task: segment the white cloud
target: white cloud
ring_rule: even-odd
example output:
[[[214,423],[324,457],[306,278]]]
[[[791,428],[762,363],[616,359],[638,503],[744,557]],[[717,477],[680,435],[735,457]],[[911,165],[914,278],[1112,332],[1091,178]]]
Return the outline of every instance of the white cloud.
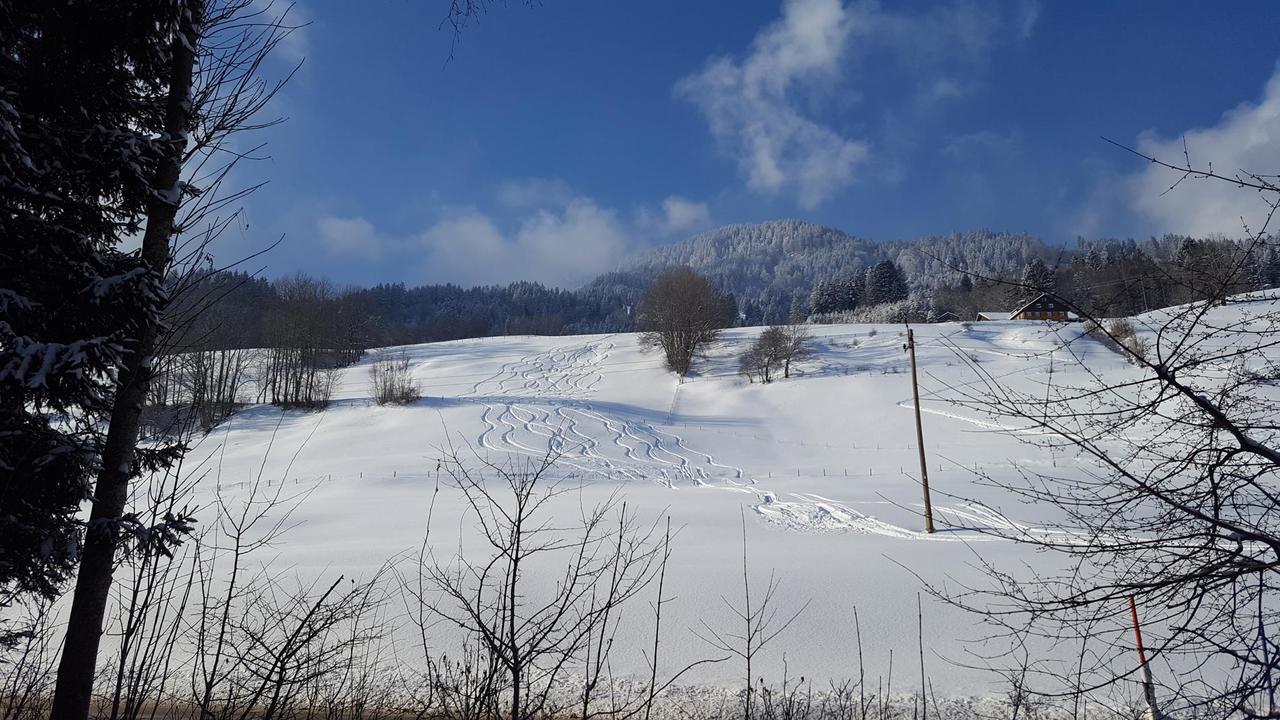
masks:
[[[927,12],[917,15],[898,14],[877,10],[869,14],[869,21],[874,27],[874,38],[890,47],[912,65],[932,67],[957,60],[980,64],[986,62],[995,46],[1011,38],[1024,41],[1030,38],[1039,14],[1039,3],[1028,0],[1015,4],[1007,4],[977,0],[957,0],[950,3],[932,6]]]
[[[1020,15],[1017,19],[1017,23],[1019,31],[1019,38],[1024,41],[1029,40],[1039,19],[1041,11],[1041,6],[1039,2],[1035,0],[1030,0],[1022,4]]]
[[[323,216],[315,222],[320,245],[330,256],[395,264],[394,273],[402,276],[405,269],[420,268],[415,281],[430,283],[450,282],[466,286],[527,280],[573,288],[614,267],[639,244],[638,238],[651,238],[655,232],[664,237],[704,229],[711,221],[706,204],[675,195],[666,196],[660,208],[640,207],[630,221],[621,220],[618,213],[588,197],[576,194],[562,181],[533,178],[501,184],[497,189],[498,206],[492,214],[470,206],[445,211],[443,217],[417,233],[389,234],[364,217]]]
[[[677,196],[672,195],[663,200],[663,211],[665,215],[665,226],[669,232],[685,232],[706,227],[710,222],[710,215],[706,203],[696,202]]]
[[[854,180],[871,153],[869,140],[849,136],[816,112],[837,90],[846,97],[852,93],[840,85],[846,64],[875,47],[885,47],[912,72],[927,72],[914,96],[921,106],[966,94],[968,85],[953,76],[955,61],[984,64],[993,45],[1000,39],[1029,37],[1038,16],[1038,5],[1028,0],[1013,6],[981,0],[958,0],[915,15],[891,13],[872,2],[845,4],[838,0],[784,0],[781,18],[760,30],[745,56],[711,58],[701,71],[681,79],[674,88],[677,96],[693,103],[703,115],[714,137],[723,149],[735,157],[749,189],[764,195],[789,194],[806,210],[817,206]]]
[[[709,207],[704,203],[693,201],[677,195],[670,195],[663,200],[660,213],[645,207],[636,212],[636,224],[638,229],[647,234],[668,237],[695,232],[709,227],[711,223]]]
[[[426,274],[434,280],[453,282],[463,285],[484,284],[510,280],[506,275],[510,258],[507,248],[508,244],[502,233],[487,216],[474,211],[469,213],[441,221],[421,235],[420,244],[428,251]]]
[[[1183,138],[1194,167],[1206,167],[1211,163],[1216,172],[1230,176],[1240,171],[1274,175],[1280,167],[1280,70],[1279,66],[1267,82],[1260,102],[1242,104],[1224,113],[1218,123],[1210,127],[1193,129],[1175,138],[1161,138],[1151,131],[1138,137],[1137,148],[1142,153],[1176,164],[1183,164]],[[1215,180],[1188,179],[1166,193],[1180,175],[1171,170],[1149,164],[1144,170],[1126,181],[1128,193],[1134,210],[1155,226],[1153,232],[1170,232],[1200,236],[1218,233],[1239,237],[1243,232],[1242,219],[1255,232],[1265,216],[1267,205],[1258,193]]]
[[[273,56],[290,65],[295,65],[305,60],[310,51],[310,43],[309,26],[311,22],[310,15],[305,5],[295,0],[254,0],[249,7],[249,12],[260,13],[257,21],[268,23],[278,23],[285,32],[273,51]]]
[[[782,18],[759,32],[747,57],[740,61],[729,58],[713,59],[702,71],[681,80],[676,87],[677,95],[694,103],[704,115],[715,138],[739,158],[739,166],[752,190],[766,194],[791,193],[802,207],[813,208],[852,180],[855,168],[868,156],[865,141],[850,139],[793,108],[796,92],[815,92],[837,80],[848,39],[858,21],[838,0],[787,0]]]
[[[317,232],[321,243],[330,255],[362,258],[370,260],[380,258],[383,251],[383,240],[376,234],[374,226],[367,220],[359,217],[349,218],[326,216],[316,221]]]
[[[536,280],[558,286],[575,286],[602,272],[613,268],[630,248],[629,236],[613,211],[601,207],[588,198],[577,197],[570,200],[563,209],[537,211],[522,220],[514,232],[504,233],[490,217],[475,211],[440,221],[420,236],[418,246],[427,250],[425,270],[428,280],[447,281],[464,285],[506,283],[518,280]]]

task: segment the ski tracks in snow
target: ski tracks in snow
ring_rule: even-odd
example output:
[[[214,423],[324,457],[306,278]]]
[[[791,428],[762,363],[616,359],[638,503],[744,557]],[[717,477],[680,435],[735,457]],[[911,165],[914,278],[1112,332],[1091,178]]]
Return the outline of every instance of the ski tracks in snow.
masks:
[[[636,413],[621,412],[590,400],[603,378],[602,365],[616,345],[609,337],[583,345],[566,345],[504,363],[497,372],[477,383],[462,396],[481,398],[484,408],[481,419],[484,427],[477,439],[478,448],[488,451],[541,457],[550,450],[561,454],[560,462],[583,474],[624,481],[649,480],[675,488],[689,485],[698,486],[742,479],[743,469],[718,462],[711,454],[689,447],[682,436],[656,426]]]
[[[656,426],[638,410],[630,413],[613,404],[591,401],[604,376],[602,366],[616,345],[610,337],[580,345],[566,345],[512,359],[462,394],[483,403],[483,428],[475,441],[480,451],[542,457],[550,450],[561,454],[559,462],[585,477],[625,482],[640,481],[655,482],[673,489],[693,487],[743,493],[750,495],[753,508],[763,519],[794,530],[864,534],[911,540],[952,541],[994,540],[1004,532],[1041,532],[1012,523],[990,508],[976,504],[933,507],[943,531],[930,535],[877,517],[874,510],[895,507],[886,501],[847,502],[808,492],[775,493],[758,486],[738,467],[720,462],[710,453],[690,447],[682,436],[670,430],[678,395],[674,396],[664,424]],[[909,515],[923,508],[903,508],[899,514]],[[979,424],[975,419],[956,415],[954,419]]]
[[[883,536],[900,539],[954,542],[996,541],[1015,535],[1032,534],[1044,535],[1061,533],[1014,522],[987,506],[977,503],[963,503],[955,506],[933,505],[933,514],[939,530],[932,534],[891,523],[870,514],[871,505],[882,508],[896,507],[887,500],[854,502],[841,501],[813,493],[799,492],[788,493],[784,501],[771,492],[758,492],[761,501],[754,509],[767,520],[797,530],[828,532],[848,532]],[[903,514],[923,517],[923,504],[899,508]],[[867,507],[866,513],[854,506]]]

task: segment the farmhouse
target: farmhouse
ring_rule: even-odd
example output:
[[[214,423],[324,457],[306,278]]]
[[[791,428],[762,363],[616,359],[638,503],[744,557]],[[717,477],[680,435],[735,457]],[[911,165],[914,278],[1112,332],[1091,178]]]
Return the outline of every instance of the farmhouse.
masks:
[[[1075,320],[1076,316],[1070,312],[1066,304],[1047,295],[1042,294],[1011,312],[980,311],[977,316],[977,320],[982,321],[1011,320],[1033,320],[1066,321]]]

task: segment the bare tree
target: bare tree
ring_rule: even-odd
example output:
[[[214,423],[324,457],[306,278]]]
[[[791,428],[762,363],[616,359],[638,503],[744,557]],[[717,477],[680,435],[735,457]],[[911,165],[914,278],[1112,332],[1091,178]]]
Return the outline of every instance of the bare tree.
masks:
[[[0,720],[24,720],[48,717],[49,699],[53,684],[58,649],[54,644],[56,629],[50,601],[42,598],[25,599],[21,607],[6,607],[6,611],[20,616],[22,630],[13,637],[14,646],[4,648],[7,652],[0,660],[0,702]]]
[[[381,583],[377,575],[367,580],[288,580],[268,568],[263,552],[274,547],[292,526],[291,515],[308,492],[282,479],[265,477],[262,471],[246,482],[226,483],[216,474],[220,453],[216,447],[194,471],[157,477],[144,497],[135,498],[132,504],[144,513],[171,512],[200,482],[216,488],[210,521],[203,532],[172,554],[168,543],[138,541],[122,559],[109,628],[118,641],[112,656],[105,660],[97,682],[105,719],[140,720],[162,711],[167,717],[239,720],[247,718],[320,717],[385,706],[391,691],[380,681],[389,671],[380,651],[384,625]]]
[[[745,670],[745,682],[743,698],[744,718],[754,719],[754,697],[756,693],[754,669],[754,661],[761,651],[788,628],[808,606],[807,602],[793,613],[784,615],[776,603],[775,595],[779,586],[779,580],[771,573],[762,591],[753,602],[748,556],[745,511],[741,515],[743,547],[742,554],[743,597],[741,604],[734,603],[722,596],[723,604],[741,624],[740,629],[716,629],[703,621],[701,630],[695,633],[715,650],[742,659]]]
[[[750,382],[758,381],[764,385],[772,381],[773,359],[767,347],[762,346],[760,340],[752,343],[739,358],[739,372],[748,378]]]
[[[778,357],[782,365],[784,379],[790,378],[790,373],[792,365],[810,358],[814,354],[812,334],[807,326],[796,323],[780,326],[781,341],[778,345]]]
[[[683,376],[687,374],[692,363],[707,345],[717,339],[722,329],[731,323],[731,310],[727,307],[726,297],[714,288],[706,278],[687,268],[680,268],[662,273],[647,290],[639,305],[637,314],[639,328],[643,331],[640,340],[642,345],[661,348],[665,356],[667,367]]]
[[[475,458],[476,470],[453,452],[440,462],[453,487],[461,492],[486,552],[436,558],[426,543],[419,562],[420,589],[409,585],[409,594],[425,614],[463,631],[481,671],[461,671],[484,690],[504,692],[505,698],[475,699],[470,691],[461,700],[470,705],[491,705],[513,720],[554,716],[568,708],[561,706],[553,691],[574,671],[585,679],[578,703],[590,710],[624,605],[642,591],[654,576],[660,548],[654,539],[655,526],[639,524],[633,512],[613,498],[593,507],[583,507],[575,523],[553,520],[552,505],[575,489],[553,474],[556,456],[550,453],[539,460],[511,460],[502,465]],[[542,572],[563,567],[553,589],[539,593],[528,580],[535,567]]]
[[[754,380],[758,379],[762,383],[770,383],[780,370],[784,378],[789,378],[792,364],[813,356],[812,335],[804,325],[793,324],[772,326],[765,329],[740,358],[740,372]]]
[[[1063,573],[1017,573],[987,565],[993,584],[941,594],[1000,623],[1009,639],[1028,636],[1041,642],[1080,644],[1079,658],[1039,671],[1065,694],[1081,694],[1138,678],[1158,662],[1162,711],[1220,716],[1280,717],[1275,691],[1280,680],[1278,577],[1280,568],[1280,440],[1277,349],[1280,345],[1280,314],[1270,297],[1235,297],[1252,256],[1273,242],[1267,228],[1280,202],[1276,177],[1245,173],[1230,176],[1193,166],[1188,153],[1182,166],[1147,156],[1146,160],[1179,172],[1175,187],[1188,180],[1230,183],[1264,197],[1266,219],[1225,267],[1214,268],[1212,289],[1207,276],[1197,276],[1199,300],[1120,323],[1106,322],[1077,307],[1094,335],[1126,355],[1136,371],[1108,376],[1088,365],[1079,348],[1090,336],[1065,329],[1057,354],[1085,371],[1084,382],[1066,383],[1052,374],[1035,388],[1018,387],[975,363],[967,363],[978,383],[949,386],[962,405],[1017,421],[1017,436],[1078,458],[1074,472],[1024,469],[1016,476],[983,476],[986,481],[1023,500],[1056,508],[1062,518],[1050,528],[1030,529],[1014,523],[996,533],[1067,559]],[[1127,609],[1132,598],[1146,631],[1147,655],[1139,662]],[[1065,688],[1062,678],[1081,678]],[[1032,685],[1024,674],[1018,688]]]
[[[337,294],[328,282],[299,273],[278,282],[276,286],[281,301],[269,321],[267,329],[269,350],[259,380],[261,397],[283,407],[322,408],[327,405],[349,357],[343,346],[334,314]]]

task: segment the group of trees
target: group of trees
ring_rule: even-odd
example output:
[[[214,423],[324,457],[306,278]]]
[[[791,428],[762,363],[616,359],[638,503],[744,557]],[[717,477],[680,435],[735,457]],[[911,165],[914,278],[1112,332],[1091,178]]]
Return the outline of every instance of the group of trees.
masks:
[[[857,240],[826,228],[790,222],[727,228],[662,252],[655,250],[628,269],[603,275],[577,291],[553,288],[530,282],[468,288],[451,285],[410,287],[386,283],[369,288],[338,288],[314,278],[293,276],[271,281],[235,272],[205,273],[193,289],[198,297],[219,297],[216,316],[236,319],[189,335],[196,338],[174,348],[212,350],[270,347],[288,340],[295,317],[306,313],[290,306],[287,296],[305,285],[312,307],[321,307],[336,327],[310,329],[307,334],[324,336],[323,364],[341,365],[364,348],[497,335],[623,332],[642,329],[638,310],[645,292],[668,268],[656,264],[660,258],[688,256],[704,266],[690,266],[723,294],[728,325],[780,324],[807,317],[824,322],[928,322],[950,318],[971,319],[980,310],[1009,310],[1030,299],[1029,287],[1059,292],[1100,313],[1134,313],[1200,298],[1211,271],[1239,250],[1239,242],[1169,237],[1144,243],[1112,241],[1082,242],[1072,250],[1050,248],[1027,237],[982,233],[953,237],[959,248],[929,239],[872,246],[895,259],[878,259]],[[775,283],[757,292],[758,282],[728,271],[746,256],[774,245],[796,248],[771,268],[790,283],[784,294]],[[1254,261],[1246,279],[1235,283],[1241,290],[1280,284],[1280,258],[1271,252]],[[288,393],[287,403],[306,404],[305,393]],[[771,267],[763,260],[753,267],[766,276]],[[704,267],[711,260],[723,261],[727,267]],[[863,248],[846,258],[841,249]]]
[[[640,302],[638,321],[643,332],[640,337],[641,346],[661,348],[667,368],[683,376],[687,375],[694,360],[701,356],[706,347],[719,338],[722,329],[732,324],[736,310],[732,297],[717,290],[707,278],[687,268],[663,272],[648,289]],[[793,323],[767,327],[740,357],[740,372],[753,382],[770,383],[780,371],[784,378],[789,378],[793,364],[812,355],[812,336],[804,325]]]
[[[363,330],[368,319],[357,303],[346,296],[338,296],[328,283],[298,275],[275,284],[280,301],[266,324],[265,355],[258,381],[259,397],[285,407],[317,407],[327,404],[342,368],[358,359],[364,353],[366,337]]]
[[[1026,297],[1025,286],[1045,286],[1095,308],[1107,307],[1113,314],[1140,312],[1204,297],[1212,278],[1197,270],[1191,274],[1180,268],[1226,268],[1225,258],[1241,254],[1244,241],[1170,235],[1145,241],[1108,239],[1080,240],[1074,247],[1054,246],[1026,234],[975,231],[881,243],[854,237],[834,229],[795,220],[725,226],[681,243],[653,248],[637,257],[611,276],[611,289],[621,277],[642,284],[670,267],[688,267],[706,276],[717,287],[736,295],[743,325],[781,324],[797,316],[827,315],[847,321],[910,317],[920,322],[955,316],[969,320],[980,310],[1010,310]],[[1247,258],[1251,269],[1233,282],[1241,290],[1280,285],[1280,260],[1273,249],[1264,249]],[[910,302],[895,312],[871,311],[874,306]],[[878,276],[872,294],[864,295],[869,271]],[[1027,270],[1051,276],[1023,280]]]
[[[269,402],[285,407],[317,408],[326,405],[342,369],[360,358],[366,348],[374,346],[374,318],[366,300],[352,290],[338,290],[330,283],[300,273],[270,282],[241,272],[213,271],[202,267],[169,282],[185,290],[167,309],[175,328],[157,351],[146,403],[146,423],[160,433],[176,434],[189,425],[206,432],[247,402]]]
[[[401,283],[376,285],[368,288],[336,286],[324,280],[298,274],[271,280],[241,272],[202,273],[197,283],[201,296],[218,298],[215,316],[236,318],[233,327],[222,329],[214,336],[199,336],[203,341],[225,347],[265,347],[272,342],[273,319],[280,316],[288,294],[300,283],[320,286],[318,302],[342,316],[335,319],[343,346],[360,349],[498,335],[552,335],[633,330],[634,310],[648,283],[640,278],[615,274],[604,275],[578,291],[550,288],[535,282],[518,282],[503,286],[462,287],[450,284],[408,287]]]
[[[1057,257],[1058,250],[1029,235],[982,230],[885,242],[852,236],[835,229],[799,220],[784,220],[724,226],[680,243],[651,248],[625,264],[621,274],[648,280],[671,267],[688,267],[708,277],[714,285],[735,294],[744,326],[788,323],[794,316],[821,312],[809,306],[819,281],[864,276],[868,269],[886,260],[896,264],[909,287],[926,294],[936,287],[958,283],[967,273],[997,277],[1037,257],[1047,260]],[[888,301],[862,302],[866,306]]]
[[[783,378],[790,378],[793,364],[811,357],[813,353],[812,336],[806,326],[797,324],[771,326],[766,328],[743,354],[740,358],[740,372],[752,382],[770,383],[780,370]]]
[[[1274,247],[1218,238],[1206,240],[1174,235],[1169,235],[1142,243],[1134,241],[1080,241],[1072,251],[1062,250],[1059,258],[1049,263],[1036,257],[1021,268],[991,275],[962,276],[956,283],[934,289],[931,300],[934,306],[966,319],[983,310],[1010,310],[1044,292],[1055,294],[1091,314],[1106,317],[1127,316],[1219,296],[1226,297],[1248,291],[1280,286],[1280,254]]]
[[[820,315],[852,311],[861,306],[867,307],[905,300],[909,294],[910,288],[904,272],[893,261],[883,260],[860,272],[856,271],[843,273],[832,278],[818,281],[809,299],[809,314]]]

